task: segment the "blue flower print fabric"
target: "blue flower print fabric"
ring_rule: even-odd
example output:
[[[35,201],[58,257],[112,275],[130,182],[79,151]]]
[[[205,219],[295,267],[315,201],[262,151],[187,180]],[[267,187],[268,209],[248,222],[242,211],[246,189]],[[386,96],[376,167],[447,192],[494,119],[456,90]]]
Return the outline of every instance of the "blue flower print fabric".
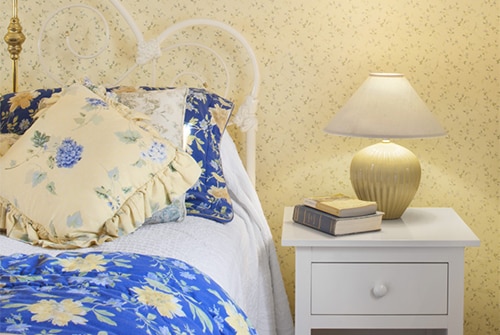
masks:
[[[7,94],[0,97],[0,133],[13,133],[21,135],[30,127],[33,122],[33,116],[38,112],[41,101],[45,98],[50,98],[53,94],[61,91],[60,87],[52,89],[42,89],[12,93]]]
[[[57,167],[62,168],[70,168],[74,166],[81,158],[82,153],[83,149],[83,146],[79,144],[75,141],[70,138],[67,138],[62,141],[61,145],[57,148],[57,153],[55,159]]]
[[[170,335],[179,334],[257,334],[245,314],[218,284],[195,268],[179,260],[169,258],[117,252],[107,253],[95,252],[85,253],[65,252],[56,257],[43,254],[0,256],[0,333],[31,335],[46,334],[132,334],[136,335],[149,334]]]
[[[186,141],[187,151],[201,167],[202,171],[197,183],[186,192],[185,204],[188,215],[200,216],[223,223],[231,222],[234,214],[231,200],[224,176],[220,152],[221,137],[226,127],[234,106],[233,103],[215,94],[209,93],[205,90],[190,88],[186,100],[186,108],[184,120],[185,129],[184,137]]]

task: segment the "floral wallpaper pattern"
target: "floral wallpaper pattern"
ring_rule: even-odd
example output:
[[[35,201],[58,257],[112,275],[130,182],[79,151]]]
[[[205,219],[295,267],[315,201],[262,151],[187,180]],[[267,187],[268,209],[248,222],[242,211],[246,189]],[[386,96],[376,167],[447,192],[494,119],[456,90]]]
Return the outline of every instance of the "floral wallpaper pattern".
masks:
[[[374,142],[370,139],[343,138],[325,134],[322,130],[331,117],[371,72],[403,72],[448,132],[444,138],[397,141],[417,154],[422,165],[422,183],[411,206],[434,206],[453,207],[481,240],[481,247],[467,249],[465,253],[465,316],[464,335],[500,333],[500,288],[498,281],[500,268],[499,199],[500,168],[499,89],[498,1],[486,0],[352,0],[318,0],[313,3],[303,0],[262,0],[156,1],[144,2],[124,0],[125,5],[147,38],[163,30],[168,24],[192,17],[210,17],[229,23],[244,34],[256,51],[262,76],[258,113],[259,121],[257,164],[257,189],[274,236],[292,309],[294,305],[294,249],[280,246],[283,206],[295,205],[306,195],[339,192],[353,194],[348,177],[349,164],[354,152]],[[27,36],[20,64],[20,87],[53,86],[36,61],[36,42],[40,18],[67,0],[34,1],[20,3],[20,17]],[[108,55],[105,67],[116,73],[123,70],[124,62],[135,51],[127,46],[129,33],[110,4],[103,1],[87,0],[98,7],[111,9],[107,17],[119,23],[111,29],[118,52]],[[245,69],[236,69],[236,89],[230,93],[237,105],[243,98],[235,94],[251,77]],[[0,71],[6,79],[10,73],[10,62],[4,47],[0,52]],[[94,27],[88,26],[81,30],[72,24],[72,39],[94,35]],[[7,10],[0,13],[0,21],[6,27],[10,14]],[[7,80],[1,86],[4,93],[11,89]],[[173,65],[183,57],[169,57]],[[212,60],[206,59],[206,67],[212,67]],[[161,76],[169,70],[159,70]],[[236,131],[232,133],[241,142]]]

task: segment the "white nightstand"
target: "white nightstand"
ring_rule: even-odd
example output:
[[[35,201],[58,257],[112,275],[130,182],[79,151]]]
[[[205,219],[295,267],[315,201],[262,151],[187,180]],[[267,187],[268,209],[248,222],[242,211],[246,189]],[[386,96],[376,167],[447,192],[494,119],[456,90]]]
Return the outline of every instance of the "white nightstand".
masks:
[[[340,329],[327,334],[416,334],[463,335],[464,255],[464,248],[468,246],[479,246],[480,240],[451,208],[408,208],[401,219],[383,221],[382,231],[337,237],[331,236],[293,222],[292,217],[293,207],[286,207],[284,214],[282,245],[296,248],[295,318],[296,335],[310,334],[312,329]]]

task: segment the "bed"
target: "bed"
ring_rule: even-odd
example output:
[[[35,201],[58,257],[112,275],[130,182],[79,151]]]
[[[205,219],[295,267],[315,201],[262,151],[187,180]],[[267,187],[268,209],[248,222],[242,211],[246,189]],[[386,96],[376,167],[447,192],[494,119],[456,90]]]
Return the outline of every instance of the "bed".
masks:
[[[30,82],[28,90],[18,90],[18,63],[24,39],[18,13],[18,3],[14,0],[12,18],[6,38],[13,65],[13,90],[0,97],[0,334],[293,334],[293,325],[272,236],[255,190],[255,136],[257,128],[256,112],[259,77],[258,66],[253,50],[241,33],[225,23],[209,19],[187,19],[164,28],[158,36],[147,40],[124,5],[116,0],[109,0],[110,7],[99,2],[69,5],[52,9],[40,29],[38,39],[39,65],[53,85]],[[80,50],[75,42],[87,43],[71,35],[77,20],[91,23],[103,35]],[[246,64],[235,76],[229,73],[236,65],[228,62],[228,53],[220,53],[199,34],[215,31],[210,39]],[[113,31],[125,31],[108,25],[108,17],[116,17],[128,27],[125,38],[112,43]],[[130,49],[136,51],[130,65],[117,69],[113,58]],[[169,64],[181,68],[170,73],[161,66],[165,55]],[[189,55],[207,61],[199,67],[189,60]],[[85,65],[95,71],[87,77]],[[55,27],[65,32],[46,33]],[[64,52],[76,57],[68,61]],[[80,73],[69,76],[76,68]],[[245,154],[245,165],[239,151]],[[100,61],[102,55],[111,59]]]

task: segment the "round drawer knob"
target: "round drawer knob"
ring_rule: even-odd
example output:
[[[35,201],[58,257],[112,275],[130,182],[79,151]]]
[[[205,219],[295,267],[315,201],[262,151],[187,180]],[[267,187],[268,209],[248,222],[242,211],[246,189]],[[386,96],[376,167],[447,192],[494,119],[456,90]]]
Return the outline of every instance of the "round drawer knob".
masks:
[[[388,288],[383,284],[378,284],[373,287],[372,292],[375,297],[380,298],[386,295],[388,291]]]

